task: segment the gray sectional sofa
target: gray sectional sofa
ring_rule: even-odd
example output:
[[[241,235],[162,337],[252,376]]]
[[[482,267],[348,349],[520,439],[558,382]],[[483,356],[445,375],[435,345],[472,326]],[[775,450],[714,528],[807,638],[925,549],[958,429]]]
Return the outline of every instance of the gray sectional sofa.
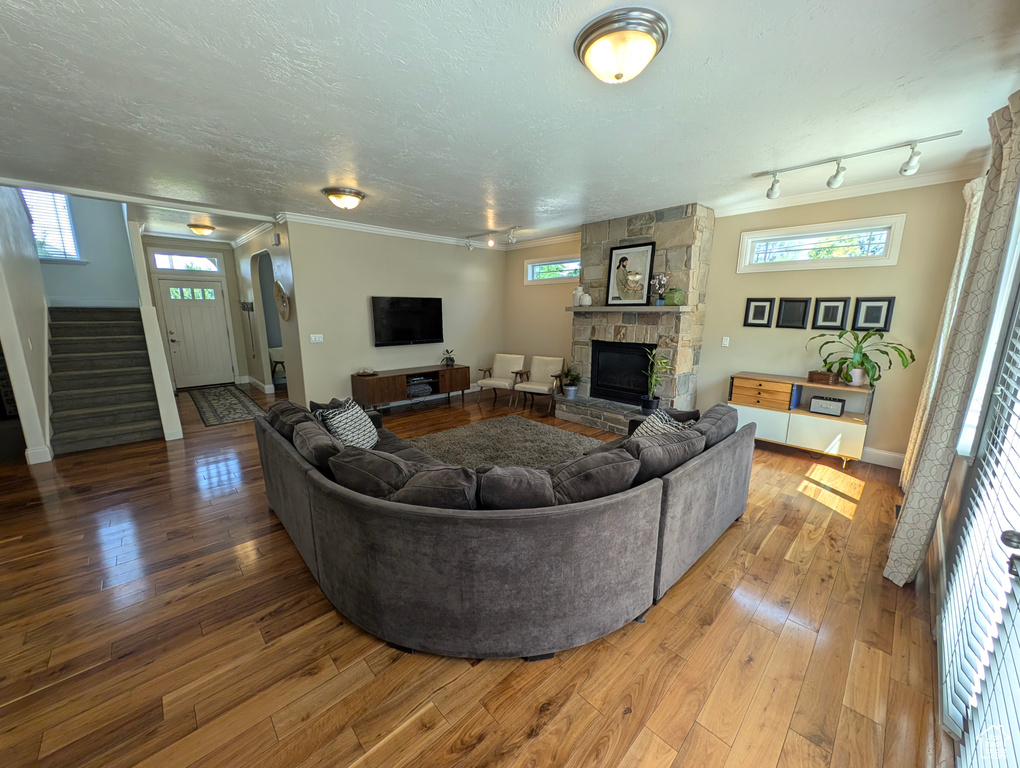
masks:
[[[754,424],[735,432],[735,411],[716,405],[704,418],[707,447],[670,472],[605,496],[570,502],[570,493],[557,486],[558,505],[521,509],[454,509],[403,503],[358,492],[338,483],[300,454],[290,439],[264,417],[254,419],[268,500],[323,591],[340,613],[367,631],[399,647],[443,655],[470,658],[541,657],[600,638],[641,615],[668,590],[744,511],[749,490]],[[575,465],[588,472],[574,475],[572,482],[599,488],[610,464],[632,464],[634,478],[639,460],[626,457],[623,439],[596,452],[611,452],[616,458],[589,457]],[[440,470],[439,463],[380,426],[375,452],[397,456],[423,470]],[[645,440],[646,460],[656,452],[656,443]],[[557,480],[571,483],[568,470]],[[642,469],[655,463],[643,460]]]

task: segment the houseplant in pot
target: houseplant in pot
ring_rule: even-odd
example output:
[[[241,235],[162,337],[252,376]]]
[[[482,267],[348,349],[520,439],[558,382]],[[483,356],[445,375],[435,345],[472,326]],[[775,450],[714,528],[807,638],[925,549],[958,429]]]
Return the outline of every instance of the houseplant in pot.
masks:
[[[445,349],[443,352],[443,356],[441,362],[445,365],[449,367],[453,366],[455,364],[454,351],[453,349]]]
[[[577,393],[578,387],[581,381],[581,375],[574,367],[569,367],[564,372],[562,376],[562,383],[564,396],[568,399],[574,399]]]
[[[817,339],[822,339],[817,351],[823,362],[823,370],[837,373],[842,380],[854,386],[874,386],[875,382],[881,379],[883,364],[886,370],[891,369],[895,358],[905,369],[916,360],[913,351],[901,343],[886,341],[884,332],[873,329],[863,333],[850,330],[818,334],[809,339],[808,345]]]
[[[654,302],[656,306],[661,306],[665,304],[665,295],[669,282],[669,277],[665,274],[660,273],[653,276],[650,281],[650,289],[657,297]]]
[[[648,350],[649,363],[646,372],[648,388],[648,394],[642,396],[641,408],[643,413],[648,415],[654,412],[659,406],[659,398],[655,394],[656,389],[662,384],[664,375],[670,372],[670,360],[665,356],[659,354],[658,350]]]

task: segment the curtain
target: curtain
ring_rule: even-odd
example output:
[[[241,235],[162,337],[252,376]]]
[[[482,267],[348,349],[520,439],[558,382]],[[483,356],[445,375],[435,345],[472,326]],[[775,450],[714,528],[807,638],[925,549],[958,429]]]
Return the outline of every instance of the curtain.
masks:
[[[952,335],[953,324],[960,303],[964,277],[968,273],[978,221],[978,215],[985,185],[984,177],[970,181],[964,188],[963,193],[966,208],[960,246],[939,324],[939,334],[931,354],[917,407],[900,477],[900,486],[904,492],[908,492],[916,469],[921,447],[926,440],[930,424],[931,408],[937,385],[941,381],[946,350]]]
[[[1007,106],[994,113],[989,120],[992,151],[971,254],[960,274],[959,295],[956,311],[948,323],[949,328],[935,376],[926,421],[912,462],[907,491],[891,541],[884,576],[900,586],[913,580],[923,561],[933,534],[960,430],[988,326],[1014,213],[1020,167],[1020,91],[1010,96]]]

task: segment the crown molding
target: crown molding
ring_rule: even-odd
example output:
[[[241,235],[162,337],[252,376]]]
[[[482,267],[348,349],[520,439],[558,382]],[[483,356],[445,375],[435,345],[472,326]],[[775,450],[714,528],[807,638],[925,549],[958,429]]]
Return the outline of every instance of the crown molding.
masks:
[[[276,224],[267,222],[258,225],[244,233],[230,243],[233,248],[238,248],[262,234],[273,229]]]
[[[807,205],[878,194],[959,181],[968,181],[976,177],[984,175],[986,168],[985,164],[976,164],[950,170],[908,177],[903,177],[831,190],[826,190],[769,201],[762,193],[761,198],[753,202],[730,205],[714,205],[710,202],[701,203],[713,209],[716,219],[720,218],[783,208]]]
[[[490,249],[482,242],[473,240],[466,237],[458,238],[431,234],[338,220],[325,217],[300,214],[289,212],[282,212],[276,215],[277,223],[298,223],[316,225],[385,236],[398,237],[436,243],[465,247],[471,242],[477,248],[487,250],[506,250],[506,245],[498,243]]]
[[[566,234],[528,240],[515,243],[506,246],[506,250],[510,251],[570,242],[579,242],[581,237],[580,231]]]

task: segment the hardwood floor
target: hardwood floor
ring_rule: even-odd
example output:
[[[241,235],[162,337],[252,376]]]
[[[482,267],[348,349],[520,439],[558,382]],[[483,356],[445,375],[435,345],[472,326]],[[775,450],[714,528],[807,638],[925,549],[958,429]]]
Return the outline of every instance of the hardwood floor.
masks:
[[[475,661],[399,653],[348,623],[326,601],[266,502],[251,422],[205,428],[187,395],[178,397],[186,439],[172,443],[150,442],[63,456],[48,466],[0,465],[0,766],[321,766],[692,767],[951,766],[952,744],[938,734],[933,715],[933,653],[926,583],[899,589],[880,577],[899,497],[894,470],[858,463],[846,468],[786,448],[757,449],[748,511],[646,616],[605,638],[541,662]],[[385,425],[406,438],[509,413],[484,401],[391,415]],[[525,416],[607,439],[613,436],[543,416],[541,407]]]

